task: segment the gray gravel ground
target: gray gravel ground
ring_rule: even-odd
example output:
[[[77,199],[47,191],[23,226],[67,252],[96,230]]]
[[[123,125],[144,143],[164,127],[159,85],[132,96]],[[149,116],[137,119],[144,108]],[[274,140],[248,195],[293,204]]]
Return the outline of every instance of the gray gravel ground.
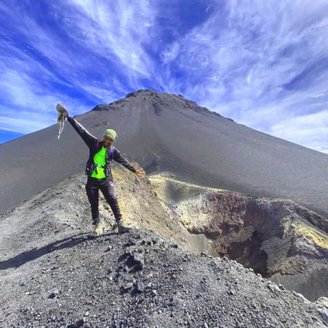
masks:
[[[256,327],[260,328],[271,327],[307,327],[312,328],[327,327],[328,313],[326,307],[308,301],[301,296],[263,278],[235,262],[226,259],[213,258],[205,254],[197,255],[186,253],[175,244],[152,232],[134,230],[124,234],[112,233],[97,237],[87,234],[74,235],[41,248],[36,248],[25,252],[13,258],[0,262],[1,277],[0,282],[1,297],[0,312],[0,327],[7,327],[145,327],[223,327]]]

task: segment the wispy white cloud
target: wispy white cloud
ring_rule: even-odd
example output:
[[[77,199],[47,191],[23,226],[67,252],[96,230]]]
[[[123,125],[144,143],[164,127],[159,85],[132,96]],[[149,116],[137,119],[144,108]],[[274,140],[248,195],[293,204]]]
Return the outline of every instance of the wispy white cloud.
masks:
[[[305,145],[325,149],[325,131],[319,119],[312,119],[308,125],[300,124],[304,118],[324,117],[328,97],[326,83],[328,76],[328,16],[328,2],[321,0],[272,1],[218,0],[208,1],[206,5],[200,1],[193,1],[193,6],[183,0],[175,2],[142,0],[133,2],[126,0],[109,1],[77,0],[45,2],[42,17],[33,7],[33,2],[17,1],[13,0],[10,4],[0,3],[0,12],[11,25],[0,27],[0,71],[1,105],[9,120],[5,123],[3,112],[0,121],[0,128],[21,132],[24,118],[30,131],[50,123],[43,117],[55,118],[54,104],[58,101],[64,102],[75,114],[89,109],[99,103],[109,102],[135,89],[153,86],[163,91],[182,94],[200,104],[253,128]],[[31,123],[28,112],[34,116],[38,124]]]
[[[81,104],[66,94],[55,89],[52,85],[54,83],[60,84],[65,87],[70,85],[58,78],[51,72],[41,65],[36,61],[31,59],[22,52],[15,59],[8,62],[0,64],[0,68],[1,78],[0,82],[1,96],[1,120],[0,125],[2,129],[19,132],[26,133],[32,132],[50,125],[56,122],[56,114],[55,106],[58,101],[75,104],[78,109],[81,109]],[[77,112],[75,107],[73,113]],[[84,110],[89,109],[84,107]]]
[[[30,78],[29,76],[22,72],[18,73],[17,71],[11,70],[7,70],[1,74],[3,78],[0,82],[0,86],[2,94],[3,100],[9,103],[13,106],[28,108],[32,110],[44,111],[49,105],[53,105],[57,99],[52,96],[47,94],[42,94],[42,90],[39,85],[34,84],[35,80]]]
[[[123,69],[126,69],[128,74],[132,74],[135,79],[152,76],[154,64],[144,47],[154,40],[150,40],[150,28],[153,26],[156,15],[156,10],[150,4],[150,2],[145,0],[136,2],[124,1],[107,2],[105,1],[92,1],[72,0],[65,5],[68,14],[63,22],[71,37],[81,43],[91,51],[103,56],[108,57]]]
[[[328,18],[324,13],[328,13],[328,3],[323,1],[313,2],[305,1],[237,1],[217,2],[217,7],[208,20],[191,31],[179,41],[175,40],[163,53],[163,58],[168,66],[177,67],[185,73],[184,78],[174,82],[171,88],[180,89],[180,92],[206,106],[251,127],[270,133],[274,130],[276,135],[306,145],[310,144],[305,134],[296,138],[291,138],[291,134],[283,133],[283,129],[272,128],[290,119],[289,124],[295,125],[294,131],[301,127],[293,120],[298,115],[304,116],[313,111],[322,112],[326,110],[326,98],[314,103],[308,100],[328,92],[326,84],[328,76],[328,41],[324,36],[328,34]],[[313,121],[307,127],[315,136],[318,132],[319,121]],[[323,143],[326,137],[323,133],[315,139]],[[174,77],[174,70],[170,73]]]
[[[70,86],[64,81],[60,80],[51,72],[41,65],[36,60],[32,60],[21,51],[16,57],[6,63],[2,62],[0,65],[0,72],[1,76],[0,85],[1,92],[0,121],[1,129],[23,133],[29,133],[40,129],[55,123],[57,115],[55,108],[56,103],[60,101],[73,106],[72,114],[90,109],[66,94],[56,90],[52,85],[54,83],[59,83],[64,86]]]
[[[4,96],[8,102],[12,101],[12,108],[13,114],[21,106],[28,106],[32,103],[40,110],[56,100],[68,103],[75,103],[77,107],[83,108],[85,104],[85,99],[78,101],[67,92],[66,88],[80,91],[80,98],[89,98],[95,104],[109,102],[135,89],[140,88],[139,79],[151,78],[154,64],[143,47],[152,41],[148,32],[156,15],[147,1],[140,1],[136,4],[119,1],[111,3],[100,1],[83,1],[73,0],[54,2],[49,5],[48,18],[53,19],[58,26],[55,30],[50,26],[43,26],[37,15],[26,13],[19,14],[19,10],[25,10],[18,5],[14,7],[0,5],[0,11],[15,25],[15,32],[23,42],[15,45],[9,40],[5,46],[11,55],[11,59],[4,60],[1,69],[3,76]],[[57,90],[52,89],[53,82],[62,84],[62,88]],[[124,85],[117,75],[124,79]]]
[[[180,44],[177,42],[173,42],[173,44],[170,44],[167,48],[163,50],[161,54],[162,58],[164,64],[168,64],[171,62],[175,61],[181,50]]]
[[[88,65],[83,65],[75,53],[73,57],[68,44],[64,44],[54,31],[45,29],[34,18],[27,15],[20,15],[11,8],[0,4],[0,9],[12,22],[16,26],[15,30],[21,41],[13,41],[5,37],[0,45],[7,50],[0,53],[0,68],[1,78],[0,82],[2,107],[1,114],[0,124],[2,129],[19,132],[28,133],[47,126],[56,122],[55,104],[59,101],[72,106],[72,114],[91,109],[86,104],[86,100],[77,98],[67,93],[67,89],[79,90],[80,93],[94,100],[93,106],[102,100],[111,100],[116,98],[114,93],[105,89],[107,83],[94,82],[88,79],[80,79],[80,75]],[[5,31],[0,32],[5,36]],[[87,58],[82,60],[86,62]]]
[[[325,111],[319,112],[314,114],[304,115],[284,120],[282,120],[277,124],[272,126],[269,132],[273,135],[293,142],[323,152],[328,153],[328,107]]]
[[[29,133],[38,130],[56,123],[56,117],[51,115],[46,115],[41,111],[33,111],[28,108],[25,110],[21,109],[17,111],[15,116],[11,115],[13,109],[9,109],[3,106],[0,106],[0,125],[2,130],[12,131],[20,133]]]

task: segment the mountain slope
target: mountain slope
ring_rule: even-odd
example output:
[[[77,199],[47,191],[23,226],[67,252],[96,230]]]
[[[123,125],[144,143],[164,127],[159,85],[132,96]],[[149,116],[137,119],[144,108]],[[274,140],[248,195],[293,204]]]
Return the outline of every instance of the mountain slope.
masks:
[[[326,216],[328,212],[328,204],[326,200],[328,185],[324,178],[328,175],[328,156],[259,132],[238,124],[176,95],[160,94],[148,90],[131,93],[125,98],[109,105],[98,106],[93,110],[78,117],[79,121],[100,138],[106,127],[116,128],[119,137],[116,144],[119,149],[138,162],[149,172],[170,171],[182,180],[210,187],[230,189],[258,196],[265,196],[289,198]],[[53,126],[0,146],[0,172],[1,176],[0,201],[0,212],[10,207],[75,173],[83,171],[88,149],[67,122],[61,141],[57,141],[57,127]]]

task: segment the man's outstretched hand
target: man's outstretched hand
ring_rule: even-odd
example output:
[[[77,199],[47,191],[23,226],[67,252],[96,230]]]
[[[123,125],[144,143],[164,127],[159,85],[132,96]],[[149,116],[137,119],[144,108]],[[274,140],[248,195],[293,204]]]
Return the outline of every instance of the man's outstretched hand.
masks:
[[[62,105],[58,103],[56,106],[57,111],[59,116],[61,116],[62,119],[64,119],[68,117],[69,115],[69,114],[66,108]]]
[[[135,174],[139,177],[144,177],[145,175],[145,171],[142,169],[136,169],[136,170]]]
[[[65,119],[67,119],[69,115],[68,111],[62,105],[58,103],[56,106],[56,107],[58,114],[57,123],[58,121],[59,127],[58,139],[59,141],[62,132],[64,128]]]

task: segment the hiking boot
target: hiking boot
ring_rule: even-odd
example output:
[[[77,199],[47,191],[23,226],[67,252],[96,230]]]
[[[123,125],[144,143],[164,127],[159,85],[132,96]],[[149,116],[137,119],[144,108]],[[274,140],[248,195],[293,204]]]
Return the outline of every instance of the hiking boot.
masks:
[[[114,222],[111,226],[110,230],[113,231],[115,231],[118,227],[117,222]]]
[[[103,221],[99,221],[101,222],[96,223],[94,231],[96,235],[100,235],[105,232],[105,231],[107,227],[106,223]]]
[[[123,225],[121,221],[117,221],[116,224],[117,229],[118,227],[118,233],[125,233],[130,231],[130,228]]]

